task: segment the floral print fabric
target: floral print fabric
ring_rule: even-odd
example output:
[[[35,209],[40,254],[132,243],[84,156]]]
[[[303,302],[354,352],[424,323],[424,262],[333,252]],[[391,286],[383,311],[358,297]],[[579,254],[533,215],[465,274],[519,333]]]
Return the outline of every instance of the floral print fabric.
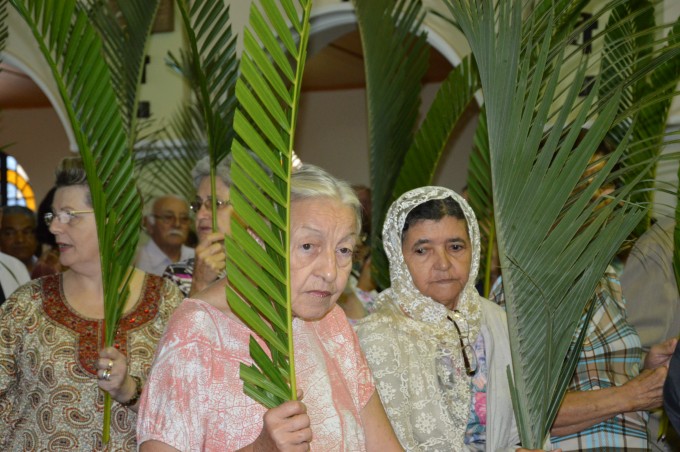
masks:
[[[187,299],[173,316],[161,344],[141,400],[138,427],[138,441],[157,440],[180,450],[236,450],[253,442],[261,432],[265,408],[243,393],[243,384],[239,377],[240,362],[252,363],[248,349],[251,331],[237,320],[201,300]],[[365,438],[360,413],[375,391],[371,375],[356,338],[341,309],[337,306],[320,321],[306,322],[296,318],[293,322],[297,384],[311,420],[313,436],[310,449],[321,451],[365,451]]]

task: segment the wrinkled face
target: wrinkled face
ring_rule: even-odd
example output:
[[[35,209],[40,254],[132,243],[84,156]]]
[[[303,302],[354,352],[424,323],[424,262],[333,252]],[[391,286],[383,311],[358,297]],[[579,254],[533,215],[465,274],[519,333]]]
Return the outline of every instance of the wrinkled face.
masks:
[[[185,242],[187,238],[190,224],[189,209],[187,203],[183,200],[172,197],[165,197],[157,199],[153,209],[153,213],[155,220],[154,225],[147,221],[147,229],[151,237],[161,249],[168,248],[174,248],[179,249]]]
[[[8,214],[3,216],[0,231],[0,251],[10,255],[26,263],[30,262],[37,248],[37,241],[35,233],[36,224],[34,218],[21,214]]]
[[[200,209],[195,214],[196,231],[200,241],[208,234],[212,233],[212,211],[210,207],[205,207],[202,203],[207,200],[211,199],[210,177],[204,177],[199,185],[196,196],[201,203]],[[223,205],[217,207],[217,224],[219,231],[227,235],[231,235],[230,222],[231,214],[233,210],[232,205]],[[216,178],[216,193],[218,201],[230,201],[230,190],[221,179]]]
[[[291,207],[290,260],[292,309],[295,316],[308,321],[322,319],[334,306],[347,282],[352,265],[352,257],[357,238],[356,217],[352,208],[335,199],[325,198],[311,198],[292,202]]]
[[[55,218],[49,227],[50,231],[54,236],[60,252],[60,263],[80,273],[88,273],[94,270],[100,272],[100,258],[95,218],[93,213],[76,214],[67,224],[61,223],[59,219]],[[53,213],[93,210],[87,202],[88,189],[83,186],[70,186],[57,189],[53,200],[52,209]]]
[[[421,220],[414,224],[407,230],[402,243],[402,251],[404,259],[416,288],[423,294],[431,298],[450,309],[455,309],[460,295],[468,280],[471,263],[472,250],[466,227],[466,222],[451,216],[447,216],[439,220]]]

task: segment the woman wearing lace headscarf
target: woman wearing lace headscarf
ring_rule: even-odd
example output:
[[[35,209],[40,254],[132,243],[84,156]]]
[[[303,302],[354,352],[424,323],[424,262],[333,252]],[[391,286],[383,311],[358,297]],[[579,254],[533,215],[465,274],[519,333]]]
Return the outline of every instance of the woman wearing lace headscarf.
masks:
[[[480,242],[478,225],[472,210],[462,197],[448,189],[440,187],[423,187],[403,194],[389,209],[383,230],[384,245],[390,264],[391,287],[379,294],[377,311],[357,323],[357,331],[387,414],[402,445],[407,451],[496,450],[515,447],[519,442],[506,374],[511,359],[505,312],[493,303],[479,296],[474,285],[479,266]]]

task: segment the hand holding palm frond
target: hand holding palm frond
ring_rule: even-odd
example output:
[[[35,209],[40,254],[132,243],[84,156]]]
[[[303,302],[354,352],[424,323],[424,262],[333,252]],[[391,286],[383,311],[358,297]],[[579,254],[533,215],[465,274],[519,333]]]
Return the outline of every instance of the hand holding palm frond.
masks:
[[[102,57],[106,45],[88,17],[88,13],[77,0],[45,1],[11,0],[12,4],[29,26],[53,74],[65,107],[86,170],[95,213],[102,271],[106,331],[105,336],[106,345],[112,345],[118,323],[128,296],[128,286],[141,220],[141,205],[135,189],[132,158],[125,123],[129,119],[121,110],[115,91],[108,59]],[[106,393],[105,404],[104,441],[108,441],[108,433],[110,414],[110,396]],[[143,23],[150,24],[153,18],[146,18]],[[154,9],[149,9],[146,14],[153,14]],[[130,67],[140,67],[131,62]]]
[[[236,88],[239,106],[234,119],[234,129],[237,135],[233,142],[233,154],[231,196],[237,221],[232,217],[232,237],[227,239],[227,272],[229,283],[227,299],[231,308],[265,343],[270,352],[269,356],[253,337],[250,343],[250,354],[255,364],[248,366],[242,363],[240,375],[244,382],[244,392],[270,409],[287,400],[295,400],[296,393],[289,280],[289,220],[290,178],[295,127],[310,24],[311,0],[299,0],[303,16],[299,18],[292,0],[281,0],[282,11],[270,0],[261,0],[262,10],[253,2],[250,13],[250,29],[245,29],[244,40],[245,50],[240,63],[240,75]],[[252,151],[273,175],[268,175],[247,150]],[[263,248],[249,231],[255,234],[265,243]],[[292,30],[287,27],[284,17],[291,23]]]

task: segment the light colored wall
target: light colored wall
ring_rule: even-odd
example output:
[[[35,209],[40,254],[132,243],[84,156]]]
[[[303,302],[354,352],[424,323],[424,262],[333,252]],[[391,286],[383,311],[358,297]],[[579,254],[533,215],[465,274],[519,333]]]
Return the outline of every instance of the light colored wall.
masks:
[[[29,181],[35,193],[37,206],[54,182],[54,171],[61,159],[66,156],[73,155],[69,148],[69,142],[62,124],[54,110],[50,108],[40,109],[4,110],[0,116],[0,143],[6,144],[13,143],[4,151],[8,154],[14,156],[26,171],[30,179]]]
[[[370,180],[365,95],[365,91],[357,89],[327,92],[316,92],[306,93],[302,96],[301,113],[299,118],[295,148],[296,153],[305,162],[321,166],[337,176],[351,183],[368,185]],[[456,138],[449,143],[445,151],[434,183],[448,187],[458,191],[465,185],[467,177],[467,164],[477,120],[476,113],[471,113],[465,117],[464,125],[459,129]],[[434,97],[439,84],[431,84],[424,88],[422,112],[427,110]]]

